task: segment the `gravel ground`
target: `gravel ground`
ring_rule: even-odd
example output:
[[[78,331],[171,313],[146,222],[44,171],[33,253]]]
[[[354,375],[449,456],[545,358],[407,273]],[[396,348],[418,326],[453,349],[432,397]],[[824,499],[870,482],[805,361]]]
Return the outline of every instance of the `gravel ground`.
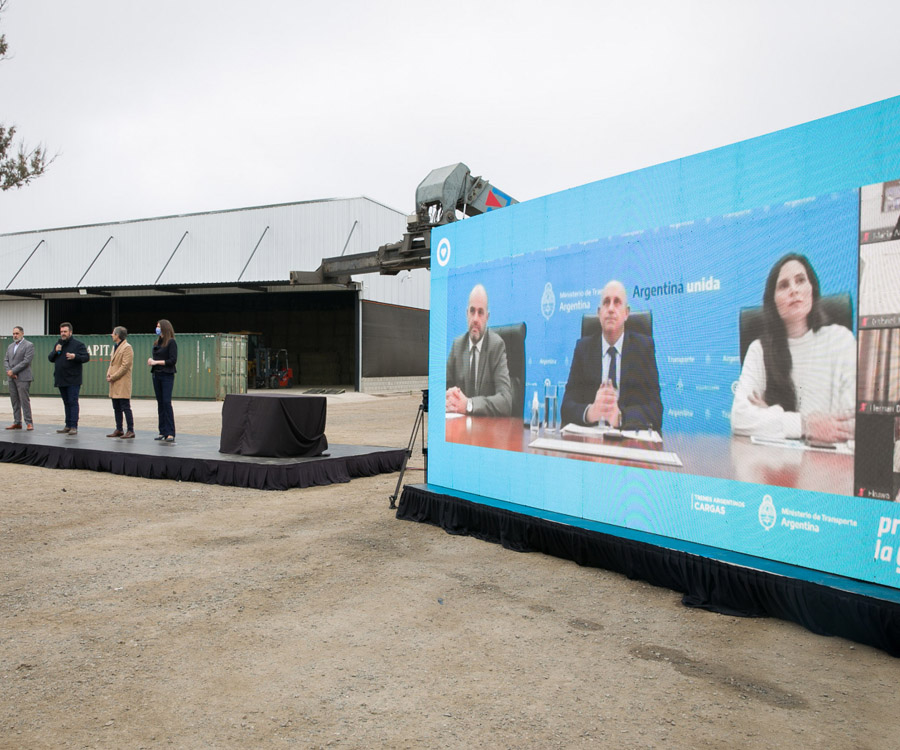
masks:
[[[424,748],[870,748],[897,747],[897,661],[881,652],[775,620],[733,618],[683,607],[676,593],[543,555],[521,554],[424,525],[398,521],[387,507],[397,475],[383,475],[324,488],[271,492],[0,464],[0,551],[0,748]],[[328,441],[406,447],[420,394],[382,397],[348,394],[329,399]],[[218,435],[220,403],[175,402],[179,433]],[[84,399],[82,425],[112,426],[109,401]],[[58,399],[35,399],[35,420],[41,424],[58,423],[63,408]],[[155,403],[136,401],[138,429],[153,428]],[[421,482],[422,455],[416,455],[406,478]]]

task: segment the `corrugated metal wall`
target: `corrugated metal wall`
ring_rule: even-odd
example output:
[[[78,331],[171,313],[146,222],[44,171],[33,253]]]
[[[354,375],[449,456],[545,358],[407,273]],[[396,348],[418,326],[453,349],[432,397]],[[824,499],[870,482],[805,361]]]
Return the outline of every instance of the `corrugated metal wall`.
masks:
[[[13,326],[23,326],[26,336],[44,333],[45,303],[41,300],[2,300],[0,304],[0,333],[11,335]]]
[[[123,287],[267,282],[289,280],[290,270],[316,270],[323,258],[373,251],[383,244],[400,240],[406,227],[404,215],[365,197],[289,204],[89,226],[0,235],[0,290],[19,291],[82,288],[114,289]],[[414,307],[427,308],[428,272],[420,271],[387,277],[358,276],[368,286],[363,298]]]

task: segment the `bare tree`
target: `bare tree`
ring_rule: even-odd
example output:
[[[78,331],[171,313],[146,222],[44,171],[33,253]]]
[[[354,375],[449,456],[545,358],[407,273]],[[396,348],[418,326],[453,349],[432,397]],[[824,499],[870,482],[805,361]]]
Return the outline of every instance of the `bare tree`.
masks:
[[[24,143],[19,143],[17,147],[13,144],[17,129],[14,125],[6,126],[0,123],[0,191],[22,187],[44,173],[53,159],[48,158],[46,148],[40,144],[29,150]],[[6,58],[8,47],[4,33],[0,35],[0,62]],[[8,0],[0,0],[0,13],[4,12]]]

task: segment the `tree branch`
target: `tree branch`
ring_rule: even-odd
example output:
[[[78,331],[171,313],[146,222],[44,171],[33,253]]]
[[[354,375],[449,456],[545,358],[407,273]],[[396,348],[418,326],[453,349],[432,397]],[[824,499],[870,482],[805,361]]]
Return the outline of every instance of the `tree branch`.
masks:
[[[24,144],[19,144],[17,153],[11,154],[16,128],[13,124],[7,128],[0,123],[0,191],[22,187],[44,173],[55,157],[48,159],[45,147],[41,144],[28,151]],[[0,62],[5,59],[8,47],[4,34],[0,34]],[[0,15],[5,10],[8,0],[0,0]]]

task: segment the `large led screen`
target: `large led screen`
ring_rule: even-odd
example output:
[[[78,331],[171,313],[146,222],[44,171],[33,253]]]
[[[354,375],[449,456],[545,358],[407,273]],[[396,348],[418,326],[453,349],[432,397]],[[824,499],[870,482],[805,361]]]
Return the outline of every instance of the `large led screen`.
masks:
[[[900,118],[897,99],[697,156],[575,189],[434,230],[430,359],[429,482],[491,501],[515,504],[521,512],[560,514],[574,523],[601,522],[899,587],[900,494]]]

